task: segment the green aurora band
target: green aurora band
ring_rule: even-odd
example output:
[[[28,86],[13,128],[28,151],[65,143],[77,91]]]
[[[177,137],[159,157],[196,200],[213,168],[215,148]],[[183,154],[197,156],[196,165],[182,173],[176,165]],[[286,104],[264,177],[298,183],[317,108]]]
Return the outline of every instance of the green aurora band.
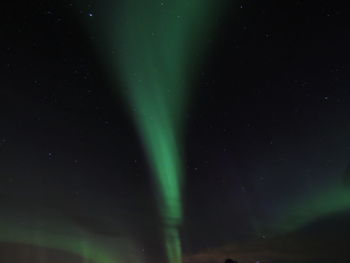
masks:
[[[330,185],[321,187],[313,192],[301,193],[299,198],[295,198],[275,219],[275,224],[274,228],[279,232],[292,232],[312,223],[317,220],[348,211],[350,211],[350,192],[349,187],[340,183],[330,184]]]
[[[176,1],[128,0],[123,3],[118,18],[119,20],[115,46],[118,51],[118,68],[125,86],[124,94],[127,100],[150,162],[158,195],[158,205],[164,227],[164,236],[167,256],[170,263],[182,262],[180,235],[179,231],[183,218],[182,195],[182,187],[184,179],[182,160],[182,135],[184,123],[184,114],[190,90],[190,74],[200,58],[197,45],[202,46],[199,36],[203,36],[202,30],[208,31],[209,21],[208,16],[214,1],[206,0],[180,0]]]
[[[31,245],[39,249],[49,249],[65,252],[80,257],[79,262],[94,263],[144,262],[143,254],[135,253],[137,245],[131,238],[125,235],[109,236],[105,236],[85,226],[74,220],[74,214],[70,214],[60,208],[54,200],[48,201],[53,207],[45,207],[29,198],[27,198],[19,203],[14,199],[7,204],[2,203],[0,218],[0,247],[5,244]],[[40,260],[41,256],[46,256],[39,253],[34,254],[40,259],[39,262],[46,262],[50,259]],[[27,258],[31,263],[38,258]],[[17,253],[23,253],[19,249]],[[94,206],[89,206],[92,210]]]
[[[113,257],[111,252],[106,250],[103,246],[94,240],[84,235],[80,235],[76,233],[67,234],[67,229],[72,229],[71,225],[58,225],[47,227],[43,229],[29,228],[24,228],[17,225],[15,226],[0,220],[1,229],[0,242],[19,244],[25,244],[64,251],[77,255],[84,259],[84,262],[103,263],[113,263],[120,262],[114,254]]]

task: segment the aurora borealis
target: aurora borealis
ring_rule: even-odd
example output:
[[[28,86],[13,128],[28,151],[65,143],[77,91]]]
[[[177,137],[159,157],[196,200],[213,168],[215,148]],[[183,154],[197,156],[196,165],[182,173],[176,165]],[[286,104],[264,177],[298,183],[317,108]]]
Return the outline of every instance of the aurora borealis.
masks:
[[[197,31],[200,31],[198,27],[204,27],[207,21],[203,21],[210,6],[208,1],[142,1],[132,0],[123,2],[121,11],[115,14],[124,16],[119,21],[125,21],[117,26],[116,45],[120,55],[118,59],[125,85],[124,91],[137,126],[151,164],[158,193],[158,200],[160,213],[164,227],[164,236],[169,263],[177,263],[182,261],[180,236],[179,229],[183,221],[182,186],[184,179],[182,150],[183,146],[182,134],[185,121],[186,103],[191,92],[189,71],[190,61],[197,58],[192,55],[195,46],[203,45],[198,39]]]
[[[350,240],[350,138],[350,94],[348,90],[349,62],[349,32],[346,21],[348,17],[345,4],[340,1],[304,1],[116,0],[80,0],[26,1],[15,0],[4,3],[0,30],[2,37],[0,45],[0,263],[223,263],[227,257],[242,263],[301,263],[350,262],[348,244]]]

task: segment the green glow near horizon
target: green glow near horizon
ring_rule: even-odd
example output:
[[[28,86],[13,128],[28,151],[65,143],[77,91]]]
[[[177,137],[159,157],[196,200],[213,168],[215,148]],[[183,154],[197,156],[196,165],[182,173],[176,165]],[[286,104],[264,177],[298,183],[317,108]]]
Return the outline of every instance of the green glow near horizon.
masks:
[[[17,206],[13,214],[5,205],[3,214],[0,218],[0,243],[9,243],[34,246],[40,248],[54,249],[58,252],[60,251],[81,257],[82,262],[97,263],[106,263],[135,262],[140,263],[144,262],[144,258],[142,254],[138,253],[137,244],[128,236],[123,236],[107,237],[89,230],[71,220],[69,216],[65,217],[61,217],[61,211],[40,209],[31,214],[27,212],[21,213],[16,212],[23,210],[23,206]],[[18,218],[25,218],[19,221]]]
[[[299,198],[286,207],[281,216],[277,217],[277,227],[280,232],[288,232],[296,230],[305,226],[319,219],[350,210],[350,192],[348,186],[341,184],[332,184],[318,190],[318,191],[310,193],[306,196],[301,193]]]
[[[182,135],[187,101],[190,93],[190,76],[193,71],[191,64],[197,64],[200,59],[197,45],[201,46],[199,39],[200,31],[210,24],[205,17],[209,11],[210,0],[182,0],[174,1],[128,0],[123,4],[118,17],[119,21],[115,46],[119,53],[118,67],[125,85],[124,94],[128,101],[130,108],[150,162],[159,197],[158,204],[164,227],[164,236],[167,256],[169,263],[178,263],[182,261],[180,236],[179,229],[183,219],[182,195],[183,173],[182,146]]]
[[[119,261],[114,254],[114,256],[95,241],[86,237],[80,236],[77,234],[67,234],[51,233],[56,228],[52,227],[51,231],[48,229],[29,229],[16,226],[11,226],[11,224],[0,222],[1,229],[0,242],[32,245],[40,247],[59,250],[71,253],[91,262],[98,263],[118,263]],[[58,228],[64,229],[71,228],[71,226],[62,226]]]

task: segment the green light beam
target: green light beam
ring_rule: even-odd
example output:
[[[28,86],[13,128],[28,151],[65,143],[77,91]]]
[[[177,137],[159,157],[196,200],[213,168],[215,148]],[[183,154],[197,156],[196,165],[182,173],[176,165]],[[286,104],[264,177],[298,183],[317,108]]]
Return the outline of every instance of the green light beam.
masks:
[[[118,69],[121,74],[125,87],[123,92],[128,101],[135,122],[150,162],[159,199],[158,204],[164,227],[164,236],[167,256],[170,263],[178,263],[182,261],[180,236],[179,230],[183,219],[182,194],[182,187],[184,179],[182,149],[182,134],[184,123],[184,115],[190,90],[189,84],[193,66],[199,62],[200,58],[199,53],[201,40],[198,36],[203,36],[203,30],[210,25],[208,15],[214,1],[204,0],[180,0],[174,1],[130,0],[124,2],[118,14],[118,28],[114,46],[119,53]]]

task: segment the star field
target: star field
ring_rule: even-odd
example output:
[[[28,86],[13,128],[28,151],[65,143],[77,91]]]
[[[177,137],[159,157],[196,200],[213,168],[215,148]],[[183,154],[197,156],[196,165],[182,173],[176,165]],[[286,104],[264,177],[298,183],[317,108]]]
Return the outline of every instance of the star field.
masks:
[[[348,262],[350,192],[349,187],[350,126],[349,53],[348,8],[340,1],[218,1],[214,3],[193,1],[128,0],[114,1],[15,1],[6,1],[1,19],[0,68],[0,209],[0,261],[20,263],[25,256],[28,262],[153,262],[222,263],[229,257],[244,263],[255,262]]]

